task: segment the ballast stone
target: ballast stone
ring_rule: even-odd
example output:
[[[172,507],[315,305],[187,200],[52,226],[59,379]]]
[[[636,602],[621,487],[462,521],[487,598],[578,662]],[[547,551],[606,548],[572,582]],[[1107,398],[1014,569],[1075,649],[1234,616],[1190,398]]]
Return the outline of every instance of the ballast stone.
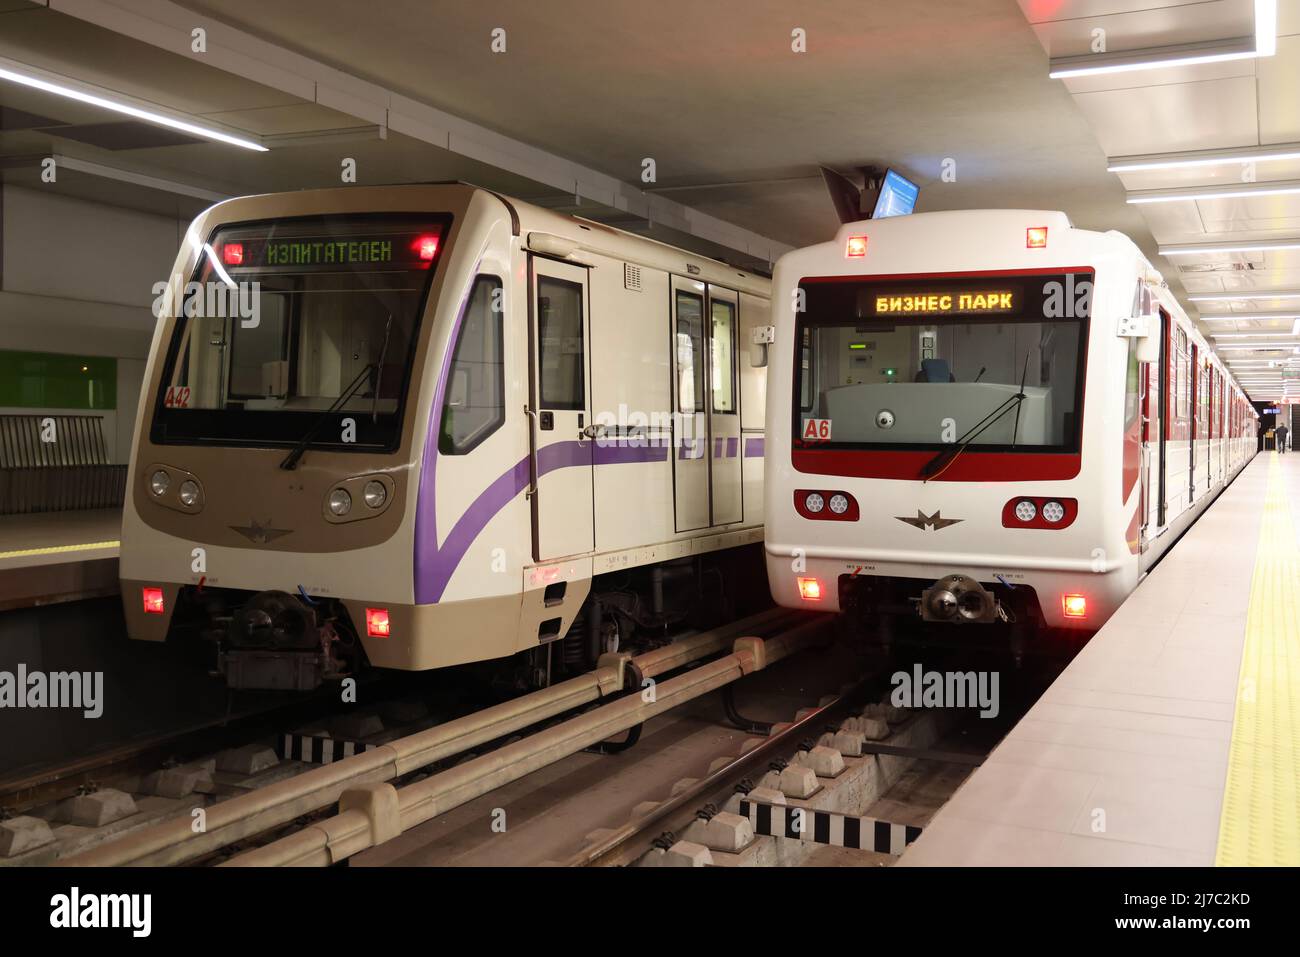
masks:
[[[203,766],[187,766],[162,769],[146,775],[141,785],[141,792],[161,797],[172,798],[183,798],[206,786],[210,789],[212,784],[212,773]]]
[[[259,773],[279,764],[280,760],[273,748],[263,745],[252,744],[224,751],[219,754],[216,760],[216,767],[220,771],[248,776]]]
[[[100,827],[110,824],[137,813],[137,808],[133,797],[125,792],[109,788],[67,799],[59,805],[57,818],[66,823],[87,827]]]
[[[748,819],[730,812],[720,812],[708,820],[703,827],[701,837],[703,843],[712,851],[736,853],[748,846],[754,839],[753,827]]]
[[[701,867],[711,865],[713,860],[710,850],[702,844],[688,841],[678,841],[664,853],[660,861],[660,866],[681,867]]]
[[[802,799],[807,798],[816,792],[819,787],[817,777],[812,768],[800,765],[791,764],[780,772],[779,786],[781,791],[789,798]]]
[[[47,822],[39,818],[28,816],[18,816],[7,820],[0,821],[0,858],[14,857],[53,842],[54,837]]]

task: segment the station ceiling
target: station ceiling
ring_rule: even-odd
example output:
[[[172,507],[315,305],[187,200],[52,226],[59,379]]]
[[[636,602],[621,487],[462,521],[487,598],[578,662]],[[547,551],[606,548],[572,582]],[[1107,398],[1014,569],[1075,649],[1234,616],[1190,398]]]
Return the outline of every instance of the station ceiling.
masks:
[[[48,93],[0,81],[0,163],[9,182],[38,184],[39,158],[53,154],[65,161],[58,188],[100,200],[188,217],[221,195],[338,184],[340,156],[355,158],[361,183],[464,179],[558,209],[571,211],[761,269],[787,248],[824,240],[838,224],[816,167],[893,166],[922,185],[918,210],[1006,207],[1063,209],[1080,227],[1123,230],[1142,246],[1180,294],[1265,283],[1300,289],[1299,252],[1158,257],[1157,245],[1300,232],[1298,197],[1134,206],[1127,191],[1223,181],[1232,168],[1120,175],[1107,171],[1108,156],[1300,141],[1298,0],[1283,0],[1276,57],[1074,80],[1049,79],[1049,58],[1090,53],[1094,27],[1105,28],[1109,51],[1222,41],[1253,34],[1254,0],[952,0],[914,4],[857,0],[793,7],[784,2],[613,4],[599,0],[344,3],[339,0],[0,0],[0,69],[22,67],[257,139],[270,149],[258,154],[148,126]],[[1273,331],[1279,321],[1211,322],[1207,331]],[[1191,314],[1244,313],[1239,303],[1187,302]],[[1260,163],[1259,180],[1300,178],[1300,167]],[[1300,304],[1295,300],[1246,304],[1257,313]],[[791,51],[793,29],[805,30],[807,53]],[[645,158],[655,160],[657,182],[640,181]],[[493,30],[505,29],[505,53],[492,52]],[[955,182],[940,178],[945,159],[955,161]],[[206,50],[193,50],[195,28],[205,30]]]

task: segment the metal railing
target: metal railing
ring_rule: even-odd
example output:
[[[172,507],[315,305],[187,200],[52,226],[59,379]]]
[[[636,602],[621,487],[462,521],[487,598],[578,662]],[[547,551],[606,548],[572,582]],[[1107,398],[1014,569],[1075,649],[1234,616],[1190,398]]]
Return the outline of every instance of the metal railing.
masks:
[[[102,428],[102,415],[45,415],[0,415],[0,515],[121,507],[125,494],[127,465],[110,463]]]

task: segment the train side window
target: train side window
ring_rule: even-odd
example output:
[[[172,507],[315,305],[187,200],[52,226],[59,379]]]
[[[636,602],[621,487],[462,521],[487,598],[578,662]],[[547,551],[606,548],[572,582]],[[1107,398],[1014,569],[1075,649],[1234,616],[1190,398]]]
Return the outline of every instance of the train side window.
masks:
[[[736,413],[735,398],[735,307],[733,303],[722,301],[712,301],[711,306],[712,332],[712,408],[713,413],[732,414]]]
[[[544,409],[583,410],[585,402],[585,349],[582,294],[582,284],[541,275],[538,279],[537,323],[539,342],[538,356],[540,377],[540,406]]]
[[[1140,365],[1137,358],[1137,350],[1136,343],[1129,339],[1126,379],[1125,408],[1125,416],[1124,421],[1126,429],[1132,425],[1137,418],[1139,413],[1140,379]]]
[[[438,447],[440,453],[452,455],[468,453],[495,431],[505,421],[502,282],[497,276],[478,276],[474,282],[461,324],[445,393]]]
[[[702,297],[678,291],[676,298],[676,322],[675,343],[678,371],[678,412],[704,412],[703,302]]]
[[[812,412],[814,405],[814,377],[811,359],[811,329],[806,327],[801,330],[800,351],[800,363],[801,373],[799,377],[801,390],[800,401],[800,408],[803,413]]]

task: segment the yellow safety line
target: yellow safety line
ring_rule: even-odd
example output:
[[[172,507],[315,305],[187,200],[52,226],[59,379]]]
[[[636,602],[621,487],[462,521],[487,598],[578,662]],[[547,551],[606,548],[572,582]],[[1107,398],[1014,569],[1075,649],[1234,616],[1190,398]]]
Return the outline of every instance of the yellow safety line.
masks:
[[[0,560],[22,557],[80,551],[107,548],[120,548],[120,541],[104,541],[100,542],[35,548],[0,552]]]
[[[1270,456],[1263,520],[1253,575],[1216,856],[1218,866],[1300,865],[1300,625],[1300,551],[1278,455]]]

